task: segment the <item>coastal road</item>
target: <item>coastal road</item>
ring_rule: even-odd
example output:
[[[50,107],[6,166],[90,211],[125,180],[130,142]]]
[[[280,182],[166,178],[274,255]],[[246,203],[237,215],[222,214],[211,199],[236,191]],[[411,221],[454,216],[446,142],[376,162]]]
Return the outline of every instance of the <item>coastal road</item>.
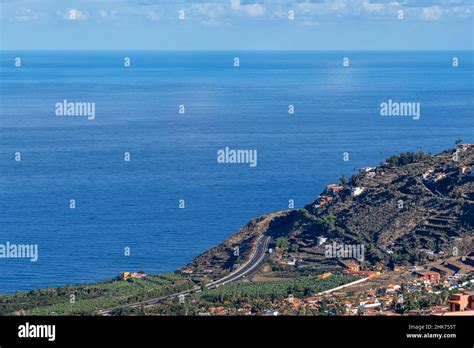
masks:
[[[259,269],[262,264],[268,259],[269,255],[267,252],[268,250],[268,246],[271,240],[271,237],[261,235],[258,240],[255,248],[249,260],[245,264],[235,271],[227,276],[215,281],[211,282],[206,285],[209,289],[218,287],[218,286],[237,281],[243,278],[252,274]]]
[[[257,240],[256,244],[248,261],[235,271],[228,275],[205,285],[209,290],[229,283],[238,281],[246,277],[251,275],[255,272],[265,263],[269,256],[268,247],[271,240],[270,236],[261,235]],[[197,286],[185,291],[139,302],[128,304],[106,309],[100,310],[96,313],[100,315],[110,315],[115,310],[123,308],[132,308],[152,306],[167,300],[189,295],[201,291],[201,287]]]

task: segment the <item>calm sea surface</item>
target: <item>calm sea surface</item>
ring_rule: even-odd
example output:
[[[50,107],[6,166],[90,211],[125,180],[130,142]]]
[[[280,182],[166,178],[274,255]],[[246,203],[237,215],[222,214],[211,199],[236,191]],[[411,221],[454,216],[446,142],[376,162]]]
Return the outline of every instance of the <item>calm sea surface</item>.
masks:
[[[393,153],[421,149],[434,153],[453,147],[456,138],[474,143],[473,100],[473,52],[124,52],[1,52],[0,165],[0,243],[38,244],[39,260],[0,258],[0,293],[108,279],[123,271],[170,272],[184,265],[202,252],[224,240],[253,217],[287,208],[291,198],[298,208],[314,199],[327,183],[334,182],[343,174],[349,176],[360,167],[376,165]],[[381,117],[379,104],[389,101],[420,102],[421,116],[418,121],[408,117]],[[243,164],[218,164],[217,151],[227,146],[234,149],[256,149],[258,154],[256,168]],[[95,102],[96,119],[55,116],[55,104],[64,100],[75,102]],[[350,57],[350,68],[342,68],[342,57]],[[14,57],[22,58],[22,68],[14,68]],[[451,67],[452,57],[459,57],[459,68]],[[233,68],[233,57],[240,57],[240,68]],[[131,152],[131,162],[123,161],[123,152]],[[124,57],[131,58],[131,67],[123,68]],[[69,209],[69,199],[76,199],[76,209]],[[288,115],[288,104],[294,105],[295,115]],[[178,209],[179,199],[185,199],[185,209]],[[185,105],[185,115],[178,114],[179,105]],[[15,152],[21,152],[21,162],[15,162]],[[124,247],[130,247],[131,256],[124,256]],[[349,152],[349,161],[343,161],[343,152]]]

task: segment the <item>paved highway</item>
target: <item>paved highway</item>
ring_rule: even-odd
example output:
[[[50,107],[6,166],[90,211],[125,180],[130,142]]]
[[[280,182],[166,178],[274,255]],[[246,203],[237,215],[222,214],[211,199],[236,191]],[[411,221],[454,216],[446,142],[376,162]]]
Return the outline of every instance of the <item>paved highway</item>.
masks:
[[[237,281],[241,279],[254,273],[264,262],[268,257],[268,246],[270,242],[271,238],[263,235],[258,239],[256,247],[253,252],[249,260],[245,264],[235,271],[227,276],[220,279],[207,284],[206,286],[211,289],[228,283]]]
[[[248,261],[235,271],[228,275],[205,285],[207,288],[211,289],[216,288],[222,285],[237,281],[251,275],[259,269],[269,256],[268,250],[268,246],[271,240],[271,237],[261,235],[258,239],[255,247]],[[191,289],[157,298],[147,300],[130,304],[119,306],[98,311],[97,313],[101,315],[109,315],[114,310],[122,308],[130,308],[145,307],[155,305],[166,300],[177,298],[181,296],[186,296],[196,292],[200,292],[201,288],[197,286]]]

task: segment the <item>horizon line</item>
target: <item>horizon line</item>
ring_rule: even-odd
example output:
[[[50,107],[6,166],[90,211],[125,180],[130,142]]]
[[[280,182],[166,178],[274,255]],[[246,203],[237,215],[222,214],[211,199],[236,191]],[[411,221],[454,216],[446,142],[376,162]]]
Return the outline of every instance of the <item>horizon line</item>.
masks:
[[[257,52],[346,52],[350,51],[355,52],[451,52],[455,51],[470,52],[474,52],[474,48],[470,49],[419,49],[421,50],[413,49],[387,49],[383,50],[371,49],[142,49],[138,48],[130,49],[123,48],[101,49],[27,49],[23,48],[19,49],[6,49],[0,48],[0,52],[25,51],[54,52],[101,51],[105,52],[109,51],[113,52],[122,51],[153,52],[232,52],[236,51]]]

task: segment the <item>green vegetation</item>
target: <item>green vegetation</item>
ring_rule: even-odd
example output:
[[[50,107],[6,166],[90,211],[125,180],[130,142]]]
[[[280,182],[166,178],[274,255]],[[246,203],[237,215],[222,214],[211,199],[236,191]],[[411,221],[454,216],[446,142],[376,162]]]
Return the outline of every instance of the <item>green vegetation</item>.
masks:
[[[275,239],[275,244],[277,248],[286,249],[288,248],[289,244],[288,239],[284,237],[279,237]]]
[[[446,306],[450,293],[449,289],[443,288],[438,290],[442,292],[439,294],[430,293],[430,294],[418,292],[409,292],[406,290],[403,291],[403,303],[395,303],[394,306],[395,311],[400,314],[405,314],[411,310],[415,310],[426,309],[436,306]]]
[[[391,268],[401,265],[409,266],[443,258],[454,247],[453,241],[471,236],[474,211],[468,201],[472,200],[472,182],[464,175],[451,175],[459,172],[460,166],[470,166],[474,159],[474,151],[468,148],[463,150],[460,162],[452,161],[452,150],[433,156],[419,152],[408,152],[391,157],[373,172],[363,171],[349,179],[350,186],[362,186],[366,193],[359,199],[351,199],[347,188],[336,194],[330,204],[316,205],[317,201],[301,209],[295,209],[255,219],[230,239],[200,256],[185,268],[187,277],[174,274],[131,278],[125,281],[120,278],[96,284],[68,286],[54,289],[43,289],[0,297],[0,315],[22,314],[33,315],[92,315],[103,309],[119,307],[111,312],[116,315],[147,314],[186,315],[227,313],[232,315],[262,313],[274,310],[284,314],[308,314],[307,310],[329,315],[344,313],[345,309],[340,303],[325,299],[315,307],[306,306],[302,312],[285,299],[291,294],[301,299],[357,279],[346,275],[336,275],[320,280],[313,275],[325,272],[336,272],[340,269],[336,259],[323,258],[316,239],[323,234],[331,243],[335,240],[348,244],[363,244],[366,251],[362,269],[372,269],[377,264]],[[203,285],[228,273],[231,268],[247,259],[256,237],[262,233],[274,238],[277,249],[270,256],[263,270],[267,279],[283,279],[278,281],[256,283],[246,282],[229,284],[210,290]],[[173,298],[154,306],[131,309],[119,306],[176,293],[201,285],[201,292],[187,296],[184,304]],[[392,305],[400,313],[429,307],[440,303],[436,297],[421,297],[416,294],[404,294],[404,302],[398,301]],[[428,170],[432,173],[445,173],[448,177],[438,183],[418,180]],[[295,267],[287,264],[288,252],[299,261]],[[238,244],[241,256],[234,255],[233,248]],[[397,204],[400,199],[404,204],[403,210]],[[343,175],[340,181],[344,185],[347,180]],[[433,188],[438,194],[429,193]]]
[[[155,313],[170,315],[195,315],[207,310],[211,307],[223,306],[237,314],[242,307],[270,308],[274,302],[292,295],[296,297],[308,297],[324,291],[358,279],[358,277],[343,275],[335,275],[326,279],[318,279],[314,276],[297,278],[279,281],[256,283],[238,283],[228,284],[212,290],[201,288],[202,292],[195,293],[186,299],[186,303],[182,304],[175,298],[149,309],[120,307],[119,306],[179,292],[194,287],[194,283],[179,276],[166,274],[158,276],[147,275],[143,278],[135,278],[126,280],[117,280],[85,286],[80,285],[51,289],[44,289],[0,297],[0,315],[96,315],[98,310],[119,307],[112,311],[111,315],[141,315]],[[73,302],[71,294],[75,296]]]
[[[200,293],[196,293],[187,298],[185,304],[181,304],[176,300],[167,301],[159,306],[155,306],[146,310],[148,314],[175,315],[198,315],[204,313],[209,313],[218,308],[225,310],[227,314],[234,315],[244,315],[248,313],[261,313],[267,310],[276,310],[284,314],[294,314],[315,315],[322,314],[318,310],[302,312],[301,313],[294,309],[284,299],[292,295],[296,298],[303,298],[313,296],[320,292],[357,280],[360,277],[343,275],[334,275],[329,278],[323,279],[317,279],[315,276],[294,278],[286,280],[255,283],[234,283],[221,286],[218,288],[204,291]]]
[[[409,164],[418,162],[426,157],[426,156],[427,155],[422,152],[405,152],[398,155],[394,155],[390,157],[386,160],[387,163],[393,166],[398,167],[403,166]]]
[[[291,243],[290,250],[290,251],[294,252],[298,252],[299,248],[299,245],[295,243],[293,243],[292,245]]]
[[[174,274],[165,274],[158,276],[149,275],[144,278],[112,281],[90,285],[83,285],[69,286],[58,288],[42,289],[11,295],[0,296],[0,315],[20,314],[33,315],[91,315],[99,309],[108,308],[127,303],[137,302],[150,298],[158,297],[188,289],[194,286],[192,282]]]
[[[299,211],[304,219],[311,220],[309,221],[314,221],[316,219],[315,215],[314,215],[309,211],[305,208],[301,208]]]
[[[334,275],[325,279],[319,280],[314,277],[307,277],[278,281],[248,284],[250,283],[238,283],[230,284],[214,289],[206,291],[199,295],[200,299],[215,304],[221,303],[228,301],[229,303],[239,305],[245,302],[252,303],[255,299],[264,300],[275,300],[284,298],[291,294],[296,297],[307,297],[312,296],[318,293],[359,279],[359,277],[342,275]]]
[[[347,179],[345,176],[346,175],[342,175],[339,179],[340,186],[341,185],[343,186],[346,185],[348,180]]]
[[[329,214],[319,217],[318,216],[315,220],[315,225],[318,230],[323,233],[326,233],[331,231],[335,229],[335,225],[336,219],[334,215],[335,214],[330,213]]]

